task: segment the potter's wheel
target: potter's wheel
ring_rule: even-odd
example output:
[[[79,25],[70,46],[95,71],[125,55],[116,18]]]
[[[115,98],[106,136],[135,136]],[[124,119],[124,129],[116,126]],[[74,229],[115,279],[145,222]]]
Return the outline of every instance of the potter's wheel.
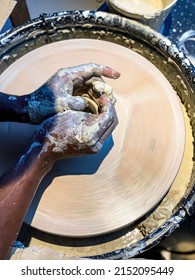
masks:
[[[0,77],[0,91],[16,94],[25,94],[34,90],[50,77],[55,71],[62,67],[71,66],[89,62],[94,62],[108,65],[121,73],[121,78],[117,80],[106,80],[112,85],[117,101],[116,108],[119,120],[119,125],[98,154],[77,159],[69,159],[58,162],[42,183],[26,217],[26,222],[43,231],[66,236],[91,236],[116,230],[134,222],[145,215],[160,202],[170,188],[182,161],[185,143],[185,129],[182,111],[177,95],[167,80],[159,70],[147,60],[141,56],[124,47],[112,43],[96,40],[76,39],[54,43],[37,49],[25,55],[9,67]],[[29,125],[0,123],[0,143],[1,151],[5,151],[0,158],[0,164],[1,174],[8,167],[12,159],[16,157],[32,133],[34,127]]]

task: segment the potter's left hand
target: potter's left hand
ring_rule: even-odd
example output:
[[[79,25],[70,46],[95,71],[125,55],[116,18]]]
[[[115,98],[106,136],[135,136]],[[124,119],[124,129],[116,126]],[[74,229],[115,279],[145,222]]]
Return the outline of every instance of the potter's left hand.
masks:
[[[84,111],[87,106],[87,99],[82,96],[88,89],[96,92],[100,91],[103,95],[107,91],[109,96],[112,97],[111,87],[104,83],[102,76],[109,78],[117,79],[120,75],[118,72],[106,66],[100,65],[94,63],[90,63],[73,67],[65,68],[59,70],[40,87],[31,94],[27,96],[28,102],[28,113],[31,123],[40,123],[47,118],[57,113],[68,110],[80,111]]]

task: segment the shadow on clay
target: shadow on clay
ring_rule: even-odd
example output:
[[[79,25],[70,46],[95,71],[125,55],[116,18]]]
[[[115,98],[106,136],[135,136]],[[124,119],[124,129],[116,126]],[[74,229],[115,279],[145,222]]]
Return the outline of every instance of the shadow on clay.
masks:
[[[52,169],[45,177],[41,183],[39,187],[33,200],[29,210],[26,216],[26,221],[31,222],[35,213],[40,200],[43,194],[46,189],[52,182],[54,178],[61,176],[65,176],[70,175],[74,176],[85,175],[92,175],[96,173],[99,168],[101,164],[108,154],[112,148],[114,144],[112,136],[110,136],[104,144],[101,150],[96,154],[84,156],[73,158],[69,158],[61,160],[56,163]]]
[[[27,214],[25,220],[29,223],[31,222],[35,213],[40,200],[44,192],[48,186],[52,183],[53,179],[59,176],[74,175],[72,176],[87,175],[92,175],[96,173],[100,166],[103,161],[114,146],[113,139],[111,135],[104,144],[102,148],[97,154],[74,158],[65,159],[61,160],[55,164],[51,172],[49,172],[42,182],[38,189]],[[82,247],[96,245],[113,240],[122,236],[128,232],[131,227],[130,225],[125,228],[117,230],[116,232],[112,232],[105,234],[91,237],[79,238],[58,236],[45,232],[39,233],[39,231],[30,227],[24,223],[23,228],[27,228],[27,230],[23,230],[20,232],[25,232],[31,230],[31,234],[41,240],[47,240],[47,242],[55,244],[60,244],[64,246],[76,247],[74,246]]]

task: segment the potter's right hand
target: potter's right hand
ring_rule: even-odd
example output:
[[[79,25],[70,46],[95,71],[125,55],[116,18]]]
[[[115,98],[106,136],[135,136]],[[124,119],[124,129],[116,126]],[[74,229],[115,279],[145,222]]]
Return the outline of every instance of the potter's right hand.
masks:
[[[82,155],[95,153],[99,151],[106,140],[116,127],[118,123],[116,112],[114,106],[110,100],[103,95],[100,99],[100,114],[96,115],[91,114],[84,112],[70,110],[57,114],[43,122],[34,135],[32,141],[41,143],[43,153],[50,153],[50,158],[55,161],[62,158],[67,157],[73,157]]]

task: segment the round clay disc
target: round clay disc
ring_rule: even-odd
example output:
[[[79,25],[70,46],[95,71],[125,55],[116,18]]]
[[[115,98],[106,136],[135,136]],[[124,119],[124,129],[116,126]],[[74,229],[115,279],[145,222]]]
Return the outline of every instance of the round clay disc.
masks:
[[[43,181],[26,216],[26,222],[40,230],[59,235],[78,237],[93,236],[114,231],[133,223],[153,209],[167,193],[177,173],[181,163],[185,144],[185,128],[182,110],[177,95],[168,81],[156,67],[142,56],[126,48],[116,44],[99,40],[87,39],[74,39],[54,43],[41,47],[25,55],[10,66],[0,77],[0,90],[7,93],[19,95],[31,92],[45,82],[54,72],[63,67],[75,66],[80,64],[92,62],[108,65],[121,73],[121,77],[117,80],[105,79],[113,88],[117,100],[116,107],[119,124],[113,133],[108,139],[100,152],[95,155],[85,156],[73,159],[65,159],[57,162],[53,169]],[[23,147],[28,141],[36,127],[31,125],[12,123],[0,123],[0,170],[2,174],[10,164],[21,152]]]

